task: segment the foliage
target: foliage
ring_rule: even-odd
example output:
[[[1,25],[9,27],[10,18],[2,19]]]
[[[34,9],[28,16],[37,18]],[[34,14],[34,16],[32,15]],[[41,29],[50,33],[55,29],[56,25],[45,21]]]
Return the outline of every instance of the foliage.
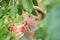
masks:
[[[23,21],[22,13],[22,9],[24,9],[31,14],[33,12],[35,16],[37,14],[35,13],[37,12],[33,11],[33,5],[37,5],[37,1],[29,0],[0,0],[0,40],[16,40],[14,39],[19,40],[13,36],[12,36],[11,32],[10,32],[7,30],[9,26],[15,23],[18,23]],[[36,3],[35,4],[35,2],[36,2]],[[9,18],[11,19],[8,19]],[[8,22],[8,20],[9,20],[9,21]]]
[[[36,13],[34,9],[33,10],[33,5],[39,6],[38,5],[36,0],[1,0],[0,3],[0,40],[15,40],[15,38],[16,37],[12,36],[11,32],[8,31],[7,28],[14,23],[22,22],[23,20],[22,15],[21,17],[22,13],[22,9],[25,9],[28,13],[29,11],[29,14],[33,13],[31,14],[36,15]],[[60,0],[42,0],[43,4],[47,9],[47,11],[44,19],[39,23],[38,28],[34,34],[34,36],[32,36],[36,39],[47,40],[60,40]],[[10,22],[7,21],[8,18],[11,18],[12,21]],[[17,37],[16,40],[18,40]]]

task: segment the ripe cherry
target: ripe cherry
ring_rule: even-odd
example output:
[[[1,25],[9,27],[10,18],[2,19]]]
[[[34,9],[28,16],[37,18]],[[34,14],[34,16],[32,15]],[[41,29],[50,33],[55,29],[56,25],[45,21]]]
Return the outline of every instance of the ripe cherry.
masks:
[[[13,31],[13,28],[12,27],[8,27],[9,32],[10,31]]]
[[[10,22],[11,22],[11,18],[7,18],[7,21]]]
[[[24,27],[22,27],[18,30],[20,30],[20,32],[24,32]]]
[[[27,21],[25,21],[21,24],[24,24],[25,27],[28,23],[27,22]]]

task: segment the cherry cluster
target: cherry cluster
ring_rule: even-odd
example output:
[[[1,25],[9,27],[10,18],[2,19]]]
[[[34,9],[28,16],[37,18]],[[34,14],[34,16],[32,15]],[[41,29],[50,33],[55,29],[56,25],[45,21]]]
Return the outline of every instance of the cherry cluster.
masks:
[[[28,24],[27,21],[24,21],[19,29],[21,31],[19,32],[24,32],[24,27]],[[8,29],[8,30],[12,32],[14,30],[13,27],[9,26]],[[13,24],[13,26],[16,26],[16,24]]]

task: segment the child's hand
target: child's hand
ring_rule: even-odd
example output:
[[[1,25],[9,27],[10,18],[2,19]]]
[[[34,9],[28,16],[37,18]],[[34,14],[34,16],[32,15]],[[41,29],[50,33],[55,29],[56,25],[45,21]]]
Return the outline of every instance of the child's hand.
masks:
[[[22,27],[20,28],[18,27],[22,25],[18,25],[13,27],[13,32],[12,32],[15,37],[19,38],[19,39],[23,37],[24,33],[24,28]]]
[[[34,32],[33,29],[32,25],[28,25],[30,26],[25,27],[26,32],[29,38],[32,39],[33,37]]]
[[[26,21],[25,21],[21,24],[16,25],[18,26],[13,26],[13,34],[18,38],[22,38],[24,34],[24,28],[27,24],[28,25]]]

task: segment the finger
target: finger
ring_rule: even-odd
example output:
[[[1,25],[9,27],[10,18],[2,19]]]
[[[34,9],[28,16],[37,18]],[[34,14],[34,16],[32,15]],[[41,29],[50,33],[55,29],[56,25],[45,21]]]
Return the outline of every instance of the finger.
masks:
[[[29,28],[32,33],[33,30],[33,26],[32,25],[28,25]]]
[[[23,33],[21,32],[17,33],[14,33],[16,38],[17,36],[18,38],[22,37],[23,36]],[[22,35],[22,36],[21,36],[21,35]]]
[[[26,27],[26,31],[28,35],[32,33],[33,30],[27,29],[30,27]]]
[[[21,38],[23,37],[24,33],[20,32],[16,34],[17,36],[16,37],[20,39]]]
[[[31,29],[30,25],[28,25],[29,29]]]
[[[17,31],[13,32],[15,31],[12,32],[15,37],[18,37],[24,33],[22,32],[18,32],[20,31],[15,32]]]
[[[19,36],[23,34],[23,32],[16,33],[19,35],[17,36]]]
[[[19,38],[22,38],[24,34],[23,32],[20,36],[19,34]]]
[[[28,26],[31,31],[33,27],[31,26],[33,25],[28,25]]]
[[[27,27],[29,26],[25,27],[25,29],[27,32],[30,31],[29,27]]]
[[[20,32],[19,28],[21,27],[19,26],[18,26],[14,28],[14,32]]]

